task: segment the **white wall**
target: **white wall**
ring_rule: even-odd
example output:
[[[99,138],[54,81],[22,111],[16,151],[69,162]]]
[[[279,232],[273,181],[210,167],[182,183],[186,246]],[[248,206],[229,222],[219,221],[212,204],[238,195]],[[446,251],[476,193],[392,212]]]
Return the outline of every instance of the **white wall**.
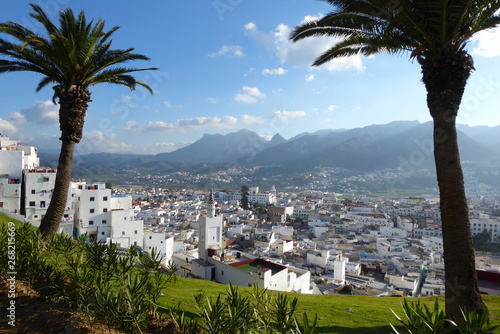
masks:
[[[170,236],[165,233],[157,233],[149,232],[144,234],[143,249],[144,251],[151,252],[154,248],[158,251],[163,258],[162,264],[168,265],[168,262],[172,260],[172,256],[174,252],[174,237]]]

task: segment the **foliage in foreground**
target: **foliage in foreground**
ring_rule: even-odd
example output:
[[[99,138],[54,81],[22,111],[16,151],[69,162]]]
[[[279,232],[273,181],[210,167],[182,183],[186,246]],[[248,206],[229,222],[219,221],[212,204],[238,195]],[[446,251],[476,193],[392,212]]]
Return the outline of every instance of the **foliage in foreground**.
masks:
[[[90,326],[96,318],[103,320],[111,327],[119,328],[129,333],[142,333],[152,320],[158,318],[157,302],[165,285],[173,276],[164,274],[159,268],[162,258],[154,251],[150,253],[140,252],[132,247],[126,251],[120,251],[115,244],[107,244],[96,242],[85,242],[86,235],[77,240],[65,235],[57,235],[48,242],[43,242],[40,232],[29,224],[15,226],[15,267],[17,274],[16,279],[21,280],[30,287],[40,292],[46,299],[65,303],[71,309],[83,313]],[[0,228],[0,249],[7,249],[9,241],[8,225],[2,224]],[[8,253],[3,251],[0,256],[1,263],[8,263]],[[10,270],[2,265],[2,275]]]
[[[176,333],[182,334],[201,333],[217,334],[236,333],[240,334],[255,333],[282,333],[311,334],[316,332],[317,315],[310,324],[307,314],[303,313],[301,323],[296,316],[298,297],[291,298],[282,292],[273,297],[267,290],[253,286],[252,290],[249,295],[245,296],[240,293],[237,287],[230,284],[225,294],[220,294],[215,298],[207,297],[202,293],[193,295],[197,312],[197,317],[188,317],[185,312],[180,310],[180,304],[170,310],[170,314],[175,323]]]
[[[431,334],[450,333],[473,334],[482,334],[493,333],[499,326],[491,324],[487,312],[480,315],[475,312],[468,312],[461,310],[462,317],[461,321],[457,323],[445,317],[444,309],[440,309],[437,298],[432,309],[418,301],[408,303],[406,299],[401,303],[405,319],[401,318],[391,309],[396,318],[403,327],[405,331],[401,332],[391,324],[394,333],[399,334],[405,333],[412,334],[416,333]]]

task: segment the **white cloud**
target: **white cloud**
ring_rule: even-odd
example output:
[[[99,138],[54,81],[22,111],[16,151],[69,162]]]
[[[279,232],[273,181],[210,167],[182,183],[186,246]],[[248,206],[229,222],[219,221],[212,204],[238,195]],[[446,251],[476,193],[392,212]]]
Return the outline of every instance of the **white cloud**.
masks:
[[[28,144],[38,148],[40,150],[46,152],[46,151],[59,152],[61,147],[61,142],[59,139],[60,135],[52,134],[39,134],[31,138],[27,138],[23,140]],[[75,146],[78,147],[78,145]]]
[[[244,103],[248,104],[252,104],[257,102],[258,100],[266,97],[266,94],[261,92],[260,91],[257,87],[253,87],[245,86],[243,88],[242,87],[243,93],[236,94],[234,98],[236,100],[235,101]]]
[[[209,54],[210,57],[222,56],[227,54],[235,56],[243,56],[243,50],[241,46],[237,45],[223,45],[219,50],[219,51]]]
[[[18,127],[26,123],[27,121],[25,116],[19,112],[13,112],[9,115],[8,120]]]
[[[304,111],[280,111],[282,110],[274,112],[273,117],[275,119],[277,119],[283,121],[290,121],[288,120],[295,118],[304,117],[308,114]]]
[[[489,57],[500,56],[500,28],[493,29],[482,31],[475,35],[470,41],[477,42],[477,46],[473,49],[471,53],[477,55]]]
[[[246,31],[247,35],[251,36],[252,38],[267,48],[272,52],[274,52],[275,48],[275,44],[273,35],[269,34],[259,31],[255,23],[253,22],[249,22],[251,23],[247,23],[244,27]]]
[[[247,104],[253,104],[257,102],[257,100],[256,98],[246,94],[236,94],[234,100],[235,98],[235,101]]]
[[[17,127],[12,123],[6,120],[4,120],[0,118],[0,134],[4,135],[11,136],[17,133]]]
[[[315,75],[313,74],[308,74],[305,79],[306,82],[311,82],[315,80]]]
[[[163,133],[182,133],[202,129],[233,129],[255,124],[259,124],[265,122],[260,118],[243,114],[240,119],[232,116],[216,117],[202,117],[190,119],[180,119],[173,123],[168,123],[160,121],[151,121],[145,125],[141,126],[137,122],[131,121],[127,122],[124,132],[127,134],[138,134],[154,132]]]
[[[13,116],[20,120],[21,115],[29,122],[45,125],[53,125],[57,126],[59,123],[59,106],[54,104],[52,101],[36,101],[35,104],[28,108],[22,109],[21,108],[20,115]]]
[[[214,98],[210,97],[206,99],[207,101],[208,102],[212,104],[217,104],[218,102],[218,100]]]
[[[165,108],[170,109],[179,110],[177,109],[182,109],[182,105],[174,105],[172,104],[168,101],[164,101],[163,103],[165,107]]]
[[[124,142],[120,141],[115,133],[108,133],[95,130],[90,132],[84,132],[83,137],[79,144],[76,146],[75,151],[76,154],[84,155],[92,153],[98,153],[102,152],[107,153],[118,153],[133,152],[133,146]]]
[[[339,106],[334,105],[330,105],[331,106],[328,106],[327,110],[328,112],[332,112]]]
[[[262,33],[255,24],[252,22],[244,26],[248,34],[255,40],[265,46],[278,56],[282,64],[288,64],[298,67],[307,67],[311,66],[314,60],[334,45],[339,40],[331,37],[312,37],[293,43],[288,39],[292,30],[289,26],[282,24],[278,25],[273,33]],[[362,63],[362,57],[359,55],[346,58],[337,58],[317,68],[331,71],[354,69],[360,71],[365,69]],[[304,21],[310,21],[318,18],[311,16],[307,16]]]
[[[191,144],[191,142],[169,143],[158,143],[137,145],[129,144],[119,140],[116,134],[109,133],[105,133],[98,131],[93,131],[85,134],[84,135],[81,142],[76,146],[75,154],[84,155],[92,153],[98,153],[102,152],[107,153],[125,153],[152,154],[165,153],[170,152]]]
[[[281,67],[278,68],[274,69],[265,69],[262,71],[262,75],[276,75],[280,76],[285,74],[289,71]]]

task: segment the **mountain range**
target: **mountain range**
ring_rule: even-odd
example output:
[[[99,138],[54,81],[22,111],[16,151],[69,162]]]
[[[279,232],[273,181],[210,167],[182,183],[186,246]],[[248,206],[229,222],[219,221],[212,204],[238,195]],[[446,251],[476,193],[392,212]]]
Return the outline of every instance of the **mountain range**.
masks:
[[[340,167],[361,172],[377,170],[386,168],[419,169],[433,168],[432,122],[422,123],[416,121],[397,121],[382,125],[372,125],[361,128],[336,130],[322,130],[312,133],[303,133],[287,140],[277,133],[269,142],[254,132],[245,129],[224,135],[218,134],[206,134],[194,143],[172,152],[153,155],[101,153],[75,156],[74,177],[85,177],[79,174],[96,173],[112,170],[161,170],[165,171],[188,170],[192,166],[279,166],[290,171],[305,171],[317,166],[328,167]],[[495,127],[458,125],[458,130],[461,161],[479,164],[500,165],[500,126]],[[56,166],[57,156],[40,153],[42,164]]]

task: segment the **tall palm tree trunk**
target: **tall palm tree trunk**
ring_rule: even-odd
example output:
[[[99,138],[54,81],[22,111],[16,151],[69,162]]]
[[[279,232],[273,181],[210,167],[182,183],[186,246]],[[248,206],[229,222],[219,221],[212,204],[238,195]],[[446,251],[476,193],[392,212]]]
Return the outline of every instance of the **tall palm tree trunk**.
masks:
[[[446,313],[448,317],[456,321],[462,320],[460,306],[465,306],[467,310],[484,313],[487,309],[480,296],[475,268],[475,258],[462,170],[459,153],[456,126],[456,119],[466,83],[471,70],[467,63],[469,59],[465,54],[460,59],[447,57],[422,63],[423,80],[427,90],[427,103],[434,122],[434,153],[437,177],[440,194],[440,205],[442,224],[445,272],[445,295]]]
[[[88,104],[91,100],[91,96],[87,87],[74,85],[68,86],[61,85],[54,87],[55,95],[59,97],[60,108],[59,113],[59,118],[61,133],[60,139],[62,142],[53,194],[51,201],[44,218],[43,218],[39,229],[43,236],[43,240],[50,240],[58,231],[60,223],[65,211],[68,193],[71,180],[71,175],[75,145],[81,140],[83,131],[84,120]]]
[[[65,211],[69,188],[71,180],[71,175],[74,149],[76,142],[69,140],[63,140],[59,157],[53,194],[48,208],[39,228],[44,240],[50,240],[58,231],[60,223]]]

